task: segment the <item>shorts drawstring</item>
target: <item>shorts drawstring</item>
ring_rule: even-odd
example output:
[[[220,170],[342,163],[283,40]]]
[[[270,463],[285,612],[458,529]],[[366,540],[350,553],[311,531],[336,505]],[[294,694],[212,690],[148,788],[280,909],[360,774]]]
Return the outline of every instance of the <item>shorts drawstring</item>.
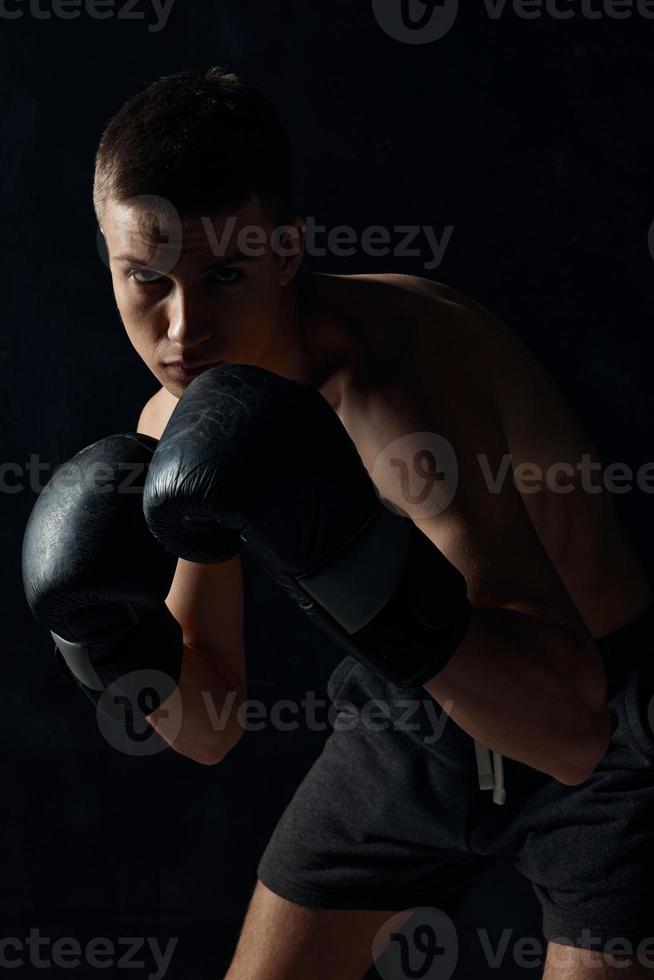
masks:
[[[503,758],[501,754],[495,751],[492,752],[475,740],[474,742],[479,780],[479,789],[484,790],[493,789],[493,802],[498,805],[503,805],[506,800],[506,791],[504,785]]]

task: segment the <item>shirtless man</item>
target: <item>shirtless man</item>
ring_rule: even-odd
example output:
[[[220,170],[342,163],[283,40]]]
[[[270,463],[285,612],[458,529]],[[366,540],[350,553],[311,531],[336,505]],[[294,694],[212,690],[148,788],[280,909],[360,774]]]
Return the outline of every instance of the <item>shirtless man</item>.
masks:
[[[598,454],[551,379],[511,332],[475,302],[438,283],[402,275],[313,276],[300,270],[306,225],[290,211],[290,158],[285,137],[266,101],[256,97],[234,76],[217,69],[162,78],[127,103],[105,130],[96,161],[95,206],[107,247],[118,310],[133,347],[162,385],[141,412],[136,431],[164,445],[167,425],[195,377],[216,375],[215,364],[250,365],[317,390],[341,422],[389,512],[406,517],[465,579],[472,617],[440,670],[408,689],[413,697],[447,706],[447,730],[434,748],[391,726],[383,731],[335,729],[278,825],[259,866],[259,876],[227,979],[235,980],[357,980],[371,967],[373,939],[395,913],[423,904],[453,912],[491,856],[508,854],[531,882],[543,907],[547,979],[652,975],[635,951],[654,931],[654,908],[650,894],[654,743],[643,714],[644,672],[636,664],[640,649],[651,639],[651,587],[616,519],[609,492],[589,492],[579,463]],[[241,560],[236,548],[218,563],[178,558],[165,604],[181,631],[174,690],[146,717],[175,750],[205,765],[219,763],[243,735],[235,715],[247,692],[242,623]],[[453,447],[459,479],[453,498],[426,510],[413,503],[398,467],[384,463],[388,446],[398,446],[407,472],[433,433]],[[375,697],[392,704],[396,688],[385,676],[349,654],[330,678],[329,694],[361,705]],[[234,690],[238,694],[226,729],[215,731],[200,693],[209,692],[218,710]],[[258,255],[233,244],[248,225],[266,232]],[[616,936],[630,943],[635,955],[612,956],[603,951]],[[494,754],[493,799],[481,790],[490,751]],[[493,484],[507,453],[516,478]],[[551,476],[534,492],[533,472]],[[275,247],[273,231],[283,224],[286,228]]]

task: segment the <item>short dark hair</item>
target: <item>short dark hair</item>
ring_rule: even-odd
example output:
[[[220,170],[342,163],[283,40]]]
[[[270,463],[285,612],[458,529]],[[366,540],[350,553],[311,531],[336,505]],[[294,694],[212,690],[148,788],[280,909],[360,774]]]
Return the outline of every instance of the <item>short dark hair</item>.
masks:
[[[96,155],[93,197],[95,210],[99,221],[110,197],[121,202],[140,195],[157,195],[171,202],[182,216],[242,207],[254,193],[263,203],[276,224],[288,223],[292,216],[292,157],[288,137],[271,103],[225,67],[215,67],[203,72],[188,70],[159,78],[127,101],[106,126]]]

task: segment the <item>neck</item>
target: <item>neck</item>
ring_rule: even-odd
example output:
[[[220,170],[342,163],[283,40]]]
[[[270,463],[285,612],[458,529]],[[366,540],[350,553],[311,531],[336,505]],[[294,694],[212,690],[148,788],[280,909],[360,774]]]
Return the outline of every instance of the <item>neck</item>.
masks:
[[[300,272],[283,291],[279,311],[278,328],[261,366],[290,379],[304,382],[320,389],[332,386],[337,373],[344,365],[347,354],[347,349],[342,328],[318,298],[315,279]]]

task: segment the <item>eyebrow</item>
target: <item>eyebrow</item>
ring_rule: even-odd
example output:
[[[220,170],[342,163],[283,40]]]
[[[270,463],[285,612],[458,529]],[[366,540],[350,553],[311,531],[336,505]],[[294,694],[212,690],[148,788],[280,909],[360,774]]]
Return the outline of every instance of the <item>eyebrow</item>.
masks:
[[[246,262],[261,258],[261,256],[249,255],[237,252],[225,256],[211,263],[200,271],[207,271],[211,269],[220,267],[224,265],[236,262]],[[149,262],[138,257],[127,254],[116,256],[114,260],[128,262],[145,268],[149,268]]]

